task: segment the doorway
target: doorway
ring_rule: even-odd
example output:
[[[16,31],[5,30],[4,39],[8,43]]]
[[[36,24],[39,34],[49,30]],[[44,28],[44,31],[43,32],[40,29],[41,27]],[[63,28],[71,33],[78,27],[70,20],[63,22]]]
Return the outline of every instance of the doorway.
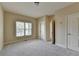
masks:
[[[52,41],[53,39],[52,43],[55,44],[56,39],[55,41],[55,19],[52,23],[52,31],[53,29],[52,34],[53,38]]]
[[[40,39],[46,41],[46,36],[45,33],[46,35],[45,30],[45,23],[46,22],[42,21],[40,23]]]

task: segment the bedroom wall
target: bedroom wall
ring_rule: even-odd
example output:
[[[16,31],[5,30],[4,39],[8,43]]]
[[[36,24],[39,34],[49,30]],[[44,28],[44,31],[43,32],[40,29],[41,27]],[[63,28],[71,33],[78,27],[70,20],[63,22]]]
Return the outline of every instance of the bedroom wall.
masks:
[[[45,16],[41,17],[38,19],[38,38],[43,40],[46,41],[46,23]],[[44,27],[43,29],[40,25],[42,24]],[[40,35],[42,34],[43,36]],[[41,32],[42,32],[43,33],[41,33]]]
[[[51,37],[52,35],[52,22],[54,19],[53,20],[53,15],[49,15],[51,16],[45,16],[46,18],[45,17],[46,21],[46,37],[47,41],[52,41],[53,37]]]
[[[39,18],[38,21],[38,25],[39,23],[38,28],[38,34],[39,36],[38,37],[40,38],[40,23],[43,22],[44,22],[45,30],[44,35],[45,39],[43,40],[48,41],[52,41],[53,37],[52,36],[52,22],[54,19],[53,20],[53,15],[49,15],[51,16],[44,16]]]
[[[54,29],[54,26],[53,28],[54,22],[54,15],[50,17],[51,21],[50,19],[50,41],[54,42],[54,36],[53,38],[54,35],[54,31],[53,33]]]
[[[63,8],[55,12],[55,16],[56,26],[56,44],[62,47],[65,47],[66,49],[67,45],[67,41],[66,43],[67,39],[67,15],[74,13],[75,13],[79,12],[79,3],[73,3],[73,4]]]
[[[4,31],[3,26],[4,26],[3,23],[4,25],[3,20],[3,10],[1,4],[0,7],[0,51],[3,47],[3,41],[4,37],[3,39],[4,35],[3,33],[4,33],[3,29]]]
[[[4,25],[5,31],[4,29],[5,33],[4,44],[7,44],[19,41],[28,40],[37,38],[37,20],[34,18],[21,15],[9,12],[6,12],[5,10],[4,15]],[[32,32],[33,35],[32,36],[20,37],[16,37],[15,23],[17,20],[26,21],[32,22],[33,24],[33,34]]]

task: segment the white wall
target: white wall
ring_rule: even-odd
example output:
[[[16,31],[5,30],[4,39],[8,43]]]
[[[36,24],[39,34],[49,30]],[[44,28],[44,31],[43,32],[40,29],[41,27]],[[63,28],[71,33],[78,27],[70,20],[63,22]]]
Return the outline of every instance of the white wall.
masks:
[[[0,51],[2,49],[3,45],[3,11],[1,5],[0,6]]]
[[[59,10],[55,12],[55,16],[56,26],[56,44],[62,47],[67,47],[67,39],[68,41],[67,34],[67,16],[73,13],[75,13],[79,12],[79,3],[75,3],[71,5]]]
[[[67,22],[66,21],[67,17],[63,16],[62,17],[60,16],[61,17],[56,17],[56,21],[55,19],[56,23],[56,45],[58,45],[62,47],[66,48],[67,43],[66,45],[67,35]]]

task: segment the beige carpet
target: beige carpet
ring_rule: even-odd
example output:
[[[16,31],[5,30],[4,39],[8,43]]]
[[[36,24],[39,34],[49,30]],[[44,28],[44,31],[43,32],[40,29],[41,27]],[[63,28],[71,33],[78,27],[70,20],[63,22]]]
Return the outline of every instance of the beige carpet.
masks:
[[[50,43],[45,42],[40,40],[28,40],[30,41],[25,41],[12,44],[5,47],[4,48],[0,53],[1,56],[79,56],[79,52],[74,51],[67,49],[59,47]]]

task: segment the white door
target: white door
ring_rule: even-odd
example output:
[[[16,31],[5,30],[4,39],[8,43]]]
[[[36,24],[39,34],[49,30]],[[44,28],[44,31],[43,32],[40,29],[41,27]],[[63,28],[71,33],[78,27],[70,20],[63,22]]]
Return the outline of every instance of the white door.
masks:
[[[42,22],[40,24],[40,38],[43,40],[47,39],[44,37],[46,37],[45,34],[45,24],[46,23]]]
[[[76,14],[69,15],[68,18],[68,48],[72,49],[73,50],[79,51],[79,13],[74,13]]]

